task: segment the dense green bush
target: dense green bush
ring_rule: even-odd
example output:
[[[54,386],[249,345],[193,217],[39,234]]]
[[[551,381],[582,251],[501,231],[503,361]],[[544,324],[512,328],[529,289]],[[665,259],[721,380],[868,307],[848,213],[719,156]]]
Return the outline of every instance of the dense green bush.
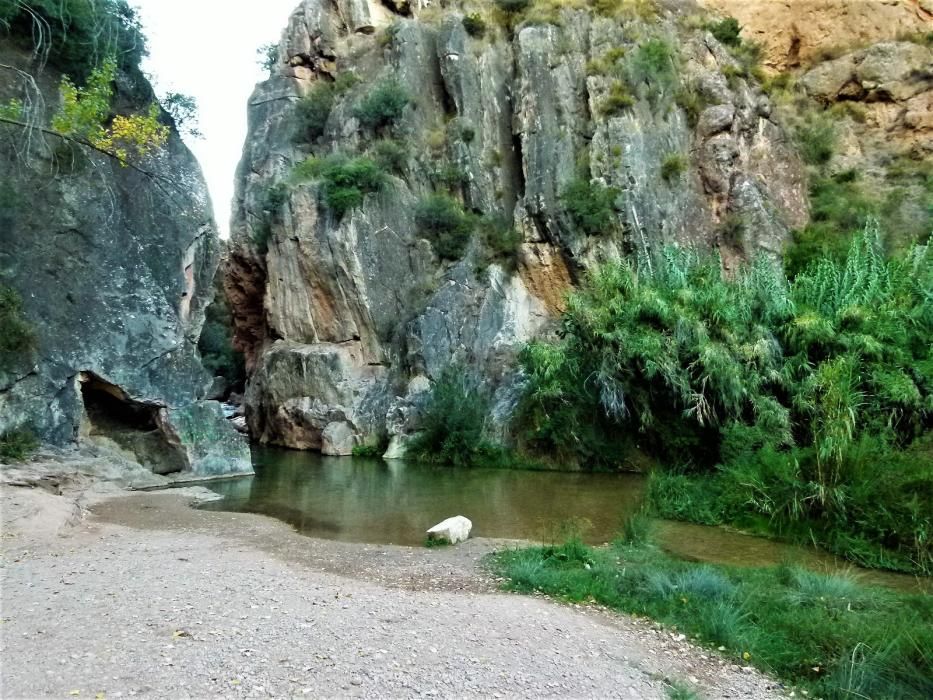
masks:
[[[22,355],[30,350],[35,342],[35,335],[31,325],[27,321],[23,315],[21,298],[14,290],[0,283],[0,366],[5,364],[4,359],[8,360]]]
[[[375,86],[360,102],[357,106],[354,113],[363,127],[375,130],[391,127],[400,119],[409,101],[409,95],[397,81],[389,79]]]
[[[448,195],[440,194],[433,194],[420,202],[416,209],[415,216],[416,222],[421,232],[431,243],[437,255],[442,259],[457,260],[462,256],[469,242],[475,223],[472,216],[464,211],[459,202]]]
[[[124,0],[31,0],[27,2],[0,2],[0,32],[6,31],[14,40],[37,53],[62,72],[70,76],[75,84],[83,84],[90,75],[91,71],[109,57],[116,57],[120,70],[133,74],[137,73],[140,61],[146,54],[146,46],[136,11]]]
[[[485,435],[485,422],[490,403],[489,396],[481,390],[470,385],[464,377],[462,369],[452,366],[438,378],[434,385],[429,399],[421,412],[420,431],[407,446],[405,453],[413,458],[461,467],[481,465],[484,457],[494,450]]]
[[[708,465],[716,462],[718,426],[750,416],[774,435],[790,440],[788,411],[771,396],[770,384],[776,381],[781,365],[780,350],[766,326],[787,315],[789,307],[783,281],[763,261],[750,268],[740,283],[723,280],[717,260],[704,260],[684,251],[669,250],[655,261],[613,263],[594,272],[583,289],[570,297],[562,322],[561,343],[534,343],[525,350],[521,359],[529,381],[523,410],[533,437],[561,452],[585,450],[580,456],[587,460],[600,459],[578,440],[580,435],[597,433],[586,441],[599,445],[619,440],[614,459],[622,461],[628,440],[620,426],[627,425],[639,433],[640,443],[668,459]]]
[[[728,46],[739,46],[742,42],[740,34],[742,28],[736,19],[732,17],[728,17],[718,22],[708,24],[707,28],[719,42]]]
[[[576,228],[587,235],[599,235],[608,233],[618,227],[616,204],[620,194],[617,189],[607,187],[583,177],[577,177],[568,183],[561,194],[561,204]]]
[[[358,76],[350,70],[339,74],[335,80],[329,81],[322,79],[297,103],[296,108],[298,132],[297,136],[299,141],[314,142],[323,135],[331,112],[338,98],[359,82]]]
[[[298,101],[296,108],[298,135],[298,140],[305,140],[312,142],[321,137],[324,133],[327,121],[332,110],[335,98],[333,87],[328,83],[321,83],[310,90],[308,94]]]
[[[294,167],[292,178],[298,182],[310,179],[319,179],[321,183],[321,194],[324,202],[339,220],[348,211],[362,204],[366,194],[379,191],[384,186],[386,178],[381,168],[372,159],[365,157],[349,158],[341,153],[323,158],[310,158]]]
[[[486,23],[480,15],[475,13],[473,14],[465,15],[462,20],[462,23],[465,30],[469,35],[475,38],[480,38],[484,37],[487,28]]]
[[[0,462],[10,463],[23,461],[32,453],[36,450],[39,444],[38,440],[32,431],[24,428],[12,430],[0,434]]]
[[[662,513],[710,522],[732,522],[753,516],[779,530],[808,532],[832,549],[864,563],[924,571],[933,570],[933,508],[929,442],[923,442],[933,404],[933,269],[929,247],[919,246],[902,258],[884,258],[877,229],[870,226],[856,239],[844,261],[825,259],[811,265],[789,283],[772,265],[761,260],[733,280],[723,279],[718,261],[704,261],[688,253],[668,251],[662,258],[608,266],[593,273],[587,285],[569,300],[559,343],[532,343],[521,356],[529,380],[521,421],[538,447],[574,454],[591,463],[617,464],[636,433],[639,445],[689,473],[713,473],[718,481],[678,500],[668,487]]]

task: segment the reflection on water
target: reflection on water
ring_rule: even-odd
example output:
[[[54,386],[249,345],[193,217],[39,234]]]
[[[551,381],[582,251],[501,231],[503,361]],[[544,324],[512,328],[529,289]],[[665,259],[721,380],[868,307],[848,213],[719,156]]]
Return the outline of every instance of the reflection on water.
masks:
[[[558,524],[584,517],[588,524],[583,537],[592,544],[613,540],[623,519],[640,507],[645,479],[639,475],[449,468],[396,460],[323,457],[317,453],[270,449],[253,449],[255,476],[208,483],[209,487],[226,498],[204,506],[213,510],[248,512],[270,515],[294,526],[299,532],[322,538],[378,544],[422,545],[426,530],[444,518],[461,514],[474,521],[473,536],[515,539],[548,540]],[[665,550],[686,559],[744,566],[772,566],[786,561],[819,571],[853,569],[851,564],[816,549],[785,544],[718,528],[663,520],[656,528],[655,539]],[[880,571],[856,569],[860,580],[906,590],[931,592],[931,580]]]
[[[815,548],[789,544],[715,527],[669,521],[660,521],[656,527],[655,538],[664,549],[674,555],[688,560],[739,566],[774,566],[785,562],[823,573],[849,571],[861,582],[889,587],[908,592],[933,593],[933,579],[918,577],[875,569],[863,569],[829,553]]]
[[[585,515],[589,526],[583,536],[592,543],[608,542],[618,530],[622,517],[636,508],[641,501],[644,482],[641,476],[481,469],[456,469],[396,460],[323,457],[315,453],[267,449],[254,450],[255,476],[209,483],[210,488],[227,498],[206,506],[212,509],[260,513],[281,519],[306,534],[337,540],[386,544],[422,545],[427,529],[447,517],[463,514],[474,522],[473,536],[499,538],[544,539],[553,525]]]

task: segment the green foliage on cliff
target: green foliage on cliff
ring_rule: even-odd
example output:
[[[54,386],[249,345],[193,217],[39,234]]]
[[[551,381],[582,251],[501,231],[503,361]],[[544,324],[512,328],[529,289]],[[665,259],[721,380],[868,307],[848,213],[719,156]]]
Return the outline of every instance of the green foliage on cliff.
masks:
[[[294,167],[292,178],[298,182],[310,179],[317,179],[321,181],[321,194],[324,202],[339,220],[345,213],[362,204],[366,194],[378,192],[385,185],[385,174],[376,162],[366,157],[349,158],[341,153],[324,158],[310,158]]]
[[[561,204],[576,228],[587,235],[598,235],[610,232],[618,226],[618,219],[616,211],[616,202],[620,194],[618,190],[604,186],[585,177],[576,177],[568,183],[561,194]]]
[[[203,366],[215,376],[222,376],[232,384],[242,384],[245,380],[245,362],[243,353],[233,349],[233,330],[232,314],[223,289],[220,271],[215,280],[215,298],[206,308],[204,324],[198,342],[198,346]]]
[[[118,70],[136,75],[141,58],[146,55],[146,46],[136,11],[124,0],[7,0],[0,4],[0,31],[5,31],[25,48],[33,50],[40,59],[45,60],[80,84],[86,81],[92,70],[109,57],[116,57]]]
[[[719,42],[728,46],[739,46],[742,42],[741,35],[741,27],[738,21],[733,17],[727,17],[720,21],[708,24],[706,27]]]
[[[661,164],[660,173],[663,179],[669,182],[676,180],[687,169],[688,165],[686,158],[681,153],[669,153],[664,158]]]
[[[700,644],[721,651],[725,658],[735,663],[753,665],[793,685],[806,696],[838,700],[854,698],[912,699],[933,697],[933,597],[899,592],[862,585],[845,573],[819,574],[789,565],[764,568],[715,566],[681,561],[666,554],[652,544],[619,541],[608,547],[588,547],[577,537],[558,544],[507,551],[492,556],[493,569],[507,580],[508,589],[523,592],[537,591],[576,603],[592,602],[670,625]]]
[[[415,216],[416,222],[421,232],[431,243],[437,255],[442,259],[455,260],[461,258],[469,242],[475,223],[473,217],[464,210],[458,201],[445,194],[433,194],[421,201],[416,208]]]
[[[359,82],[358,76],[349,70],[339,74],[335,80],[329,81],[322,79],[296,104],[297,126],[297,132],[296,136],[298,141],[314,142],[322,136],[331,112],[338,98]]]
[[[933,571],[933,488],[928,449],[911,446],[927,432],[933,403],[933,253],[924,245],[897,259],[884,258],[877,229],[869,227],[853,244],[844,261],[821,259],[791,281],[762,259],[731,281],[722,278],[719,262],[672,249],[656,259],[611,264],[592,273],[583,289],[569,298],[559,342],[530,344],[521,357],[529,381],[521,416],[531,443],[541,449],[574,455],[593,464],[619,464],[633,440],[669,464],[701,476],[731,469],[745,489],[738,508],[721,516],[735,521],[741,513],[766,519],[777,529],[808,531],[835,550],[865,563],[926,571]],[[909,469],[905,450],[914,450],[925,470]],[[901,486],[885,472],[885,464],[898,465]]]
[[[474,13],[463,16],[462,24],[466,32],[471,36],[475,38],[483,38],[485,35],[487,27],[484,19],[478,14]]]
[[[376,130],[392,127],[401,117],[409,101],[409,96],[403,87],[395,80],[390,79],[377,84],[371,91],[366,94],[356,107],[354,114],[364,128]]]
[[[32,327],[25,318],[22,311],[22,301],[19,295],[12,289],[0,283],[0,367],[30,351],[35,343],[35,334]]]

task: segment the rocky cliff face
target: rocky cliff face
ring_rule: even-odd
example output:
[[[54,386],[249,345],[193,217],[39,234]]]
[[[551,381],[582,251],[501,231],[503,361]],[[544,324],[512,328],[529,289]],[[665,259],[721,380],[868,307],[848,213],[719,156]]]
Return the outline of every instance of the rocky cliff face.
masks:
[[[18,292],[35,337],[33,350],[0,360],[0,432],[27,425],[48,443],[64,444],[79,440],[104,444],[164,475],[201,476],[251,471],[248,447],[223,419],[218,403],[201,401],[209,379],[199,363],[196,346],[218,261],[218,245],[206,188],[197,163],[174,131],[165,148],[142,165],[149,175],[81,146],[70,147],[59,138],[11,125],[0,125],[0,282]],[[30,109],[29,118],[45,124],[58,105],[59,74],[47,67],[33,82],[17,70],[36,72],[29,56],[13,46],[0,45],[0,103],[22,98]],[[120,98],[127,108],[131,93],[152,96],[149,85],[128,86],[121,75]]]
[[[747,37],[761,43],[764,49],[764,65],[772,70],[785,71],[810,66],[833,54],[918,33],[924,34],[933,30],[933,2],[929,0],[785,0],[699,0],[702,6],[736,18],[743,25]]]
[[[594,263],[628,254],[643,254],[673,243],[720,251],[726,264],[761,253],[778,255],[790,230],[808,219],[804,170],[767,97],[729,52],[704,29],[688,29],[678,2],[659,6],[657,13],[617,13],[605,17],[581,4],[565,3],[545,17],[510,28],[496,25],[497,11],[485,3],[450,4],[441,9],[350,0],[305,0],[290,17],[270,79],[258,86],[249,104],[249,133],[238,174],[232,251],[225,285],[236,316],[237,342],[248,358],[247,414],[254,437],[265,442],[344,455],[356,444],[375,444],[391,436],[390,456],[417,426],[418,401],[443,370],[453,365],[494,392],[492,419],[500,428],[513,408],[520,379],[515,368],[516,352],[530,339],[549,330],[567,289]],[[388,78],[397,82],[410,99],[391,135],[407,145],[403,163],[389,176],[390,183],[339,218],[322,203],[321,180],[298,181],[289,173],[309,155],[371,153],[378,136],[361,124],[357,104]],[[519,233],[514,264],[489,259],[477,232],[461,260],[440,260],[419,228],[415,213],[419,203],[434,189],[449,189],[468,211],[505,220]],[[338,92],[318,139],[302,139],[298,102],[325,83],[347,84],[348,73],[362,80]],[[574,218],[568,194],[579,180],[612,197],[611,222],[596,233]],[[485,34],[465,31],[464,15],[485,17]],[[680,47],[646,67],[639,64],[657,47]]]

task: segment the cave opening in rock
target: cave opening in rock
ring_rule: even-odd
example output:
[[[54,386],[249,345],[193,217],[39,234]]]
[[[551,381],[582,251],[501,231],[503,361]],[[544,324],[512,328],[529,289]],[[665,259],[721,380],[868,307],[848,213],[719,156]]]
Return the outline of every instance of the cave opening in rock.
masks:
[[[117,449],[126,457],[161,475],[176,473],[185,469],[186,463],[179,451],[166,438],[159,421],[160,406],[134,400],[120,387],[104,380],[90,372],[82,372],[78,378],[84,409],[84,419],[81,432],[83,437],[99,445]]]

